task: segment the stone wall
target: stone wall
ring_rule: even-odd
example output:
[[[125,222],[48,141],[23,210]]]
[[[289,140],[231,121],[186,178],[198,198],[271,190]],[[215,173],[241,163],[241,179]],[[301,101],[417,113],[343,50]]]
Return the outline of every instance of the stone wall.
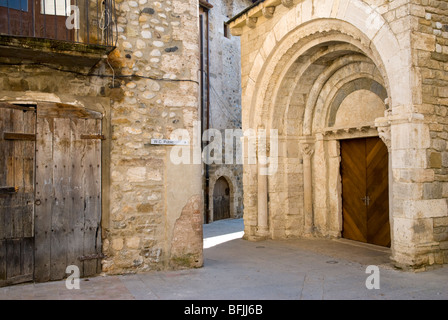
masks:
[[[201,217],[201,186],[199,165],[173,165],[170,160],[170,151],[172,147],[151,145],[151,139],[158,138],[169,139],[174,130],[184,128],[192,134],[193,122],[198,120],[199,77],[198,1],[140,1],[118,1],[118,18],[119,42],[112,61],[126,77],[119,80],[124,93],[123,100],[113,102],[112,117],[113,144],[111,154],[111,222],[104,245],[105,255],[104,271],[114,273],[141,270],[162,269],[168,267],[190,267],[202,265],[201,226],[196,220]],[[184,240],[179,242],[179,236]]]
[[[82,68],[75,65],[61,66],[55,61],[45,64],[39,64],[12,58],[2,58],[0,65],[0,101],[46,101],[80,105],[104,113],[103,132],[106,138],[103,144],[102,196],[103,200],[102,220],[103,252],[105,256],[103,263],[103,272],[114,274],[171,268],[202,267],[202,218],[203,206],[201,176],[201,165],[174,165],[170,159],[171,146],[151,145],[151,139],[158,138],[170,139],[172,132],[177,129],[187,129],[191,137],[193,132],[193,122],[199,120],[199,54],[198,1],[182,0],[162,1],[141,0],[137,1],[117,0],[116,4],[118,20],[118,41],[116,49],[92,68]]]
[[[447,71],[448,61],[448,3],[444,1],[422,1],[412,1],[410,13],[413,21],[411,42],[413,50],[412,60],[415,67],[415,80],[418,85],[415,89],[415,107],[425,118],[429,131],[429,138],[425,143],[425,170],[420,173],[415,174],[412,178],[419,183],[418,194],[423,203],[427,203],[429,212],[423,213],[424,209],[417,210],[412,206],[409,210],[418,211],[421,229],[426,233],[426,246],[422,246],[421,252],[427,256],[425,263],[433,264],[448,263],[448,219],[446,215],[446,198],[448,198],[448,158],[447,147],[448,131],[447,112],[448,104],[446,87],[448,83],[448,75]]]

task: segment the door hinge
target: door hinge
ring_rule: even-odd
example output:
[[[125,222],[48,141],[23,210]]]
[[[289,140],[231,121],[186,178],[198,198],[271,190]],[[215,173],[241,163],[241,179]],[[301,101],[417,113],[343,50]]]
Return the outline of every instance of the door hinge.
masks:
[[[99,254],[94,254],[82,256],[78,257],[78,260],[81,261],[91,260],[98,259],[102,259],[106,256],[105,255],[101,253]]]
[[[81,139],[91,139],[106,140],[105,136],[100,134],[83,134],[82,136],[81,134]]]
[[[11,194],[18,193],[19,187],[0,187],[0,194]]]
[[[18,133],[4,132],[3,135],[3,139],[6,140],[18,140],[31,141],[35,141],[36,139],[36,135],[34,134]]]

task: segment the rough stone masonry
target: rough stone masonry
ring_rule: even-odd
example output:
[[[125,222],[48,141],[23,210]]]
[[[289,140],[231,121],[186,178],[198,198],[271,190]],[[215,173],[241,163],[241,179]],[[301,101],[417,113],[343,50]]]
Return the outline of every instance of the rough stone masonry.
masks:
[[[171,146],[151,144],[151,139],[170,138],[171,133],[178,128],[187,129],[192,137],[193,122],[199,120],[199,56],[198,1],[183,0],[165,1],[140,0],[136,1],[117,0],[116,5],[118,40],[115,50],[93,67],[77,64],[75,59],[70,63],[61,64],[56,58],[40,64],[32,61],[46,54],[35,54],[27,60],[3,55],[0,66],[0,101],[12,103],[35,103],[61,103],[66,106],[73,105],[102,113],[102,130],[105,138],[102,142],[102,169],[100,182],[102,198],[102,250],[105,257],[102,261],[102,270],[107,273],[114,274],[171,268],[202,267],[202,222],[203,210],[201,165],[173,165],[169,158]],[[67,47],[77,56],[90,53],[78,51],[90,47],[74,44]],[[56,48],[52,47],[49,54],[58,54]],[[45,45],[49,40],[34,40]]]

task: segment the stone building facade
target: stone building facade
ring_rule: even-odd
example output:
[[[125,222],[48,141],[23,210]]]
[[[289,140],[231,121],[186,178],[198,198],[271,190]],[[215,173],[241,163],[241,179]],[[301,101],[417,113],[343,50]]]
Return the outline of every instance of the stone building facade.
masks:
[[[226,130],[241,130],[241,86],[240,43],[239,38],[231,35],[226,22],[232,17],[252,4],[252,0],[233,0],[227,1],[213,0],[208,2],[209,9],[205,9],[207,14],[208,24],[203,26],[209,29],[204,31],[204,44],[205,57],[204,62],[206,66],[204,72],[208,72],[208,87],[205,83],[203,99],[206,106],[208,99],[208,113],[204,111],[202,119],[204,129],[208,128],[219,130],[223,141],[222,158],[220,163],[212,163],[204,168],[204,177],[205,211],[204,222],[210,222],[215,221],[221,218],[242,218],[243,211],[242,165],[236,162],[237,143],[240,143],[239,138],[234,139],[231,149],[234,155],[232,163],[228,163],[225,158],[226,149]],[[224,179],[229,195],[216,193],[215,186],[219,179]],[[229,206],[229,210],[225,209],[226,213],[220,216],[215,207],[215,202],[217,206]],[[218,199],[223,197],[229,200],[223,202]]]
[[[408,0],[261,0],[230,20],[231,34],[241,37],[242,49],[243,129],[278,130],[278,139],[266,146],[271,157],[267,176],[261,172],[267,166],[262,163],[244,163],[244,203],[245,237],[249,239],[271,238],[282,239],[312,236],[349,238],[348,229],[355,228],[360,241],[371,242],[364,233],[384,236],[386,240],[382,245],[391,246],[391,259],[397,267],[419,270],[448,262],[448,213],[447,110],[448,5],[446,1]],[[369,216],[360,218],[361,222],[353,223],[350,206],[372,207],[381,208],[382,222],[371,222]],[[373,171],[365,177],[347,178],[358,164],[357,157],[373,165],[385,164],[386,171]],[[369,176],[382,187],[376,192],[384,198],[377,198],[374,191],[354,200],[345,191],[355,194],[358,186],[369,182]],[[361,156],[347,154],[346,145],[363,140]],[[372,151],[364,155],[370,141],[375,141]],[[279,156],[271,154],[275,146]],[[379,156],[374,156],[381,150],[387,150]]]
[[[86,20],[90,25],[90,42],[83,37],[82,31],[66,32],[72,41],[46,35],[30,34],[25,38],[7,28],[0,37],[0,101],[2,107],[1,120],[8,125],[17,109],[37,113],[37,131],[34,138],[19,128],[15,138],[37,139],[36,145],[48,142],[50,146],[69,145],[72,151],[60,151],[61,157],[54,159],[54,166],[36,163],[36,172],[45,168],[54,168],[30,182],[31,193],[44,187],[46,195],[28,202],[34,213],[43,208],[50,217],[31,216],[36,232],[27,236],[27,241],[37,241],[43,252],[35,262],[34,268],[41,267],[47,274],[35,281],[54,280],[65,276],[65,266],[75,263],[81,270],[81,275],[103,272],[114,274],[172,268],[199,267],[203,264],[202,251],[203,194],[202,186],[201,164],[174,164],[170,158],[171,150],[176,146],[153,143],[151,139],[173,139],[172,134],[176,129],[186,130],[193,137],[194,121],[200,121],[200,66],[198,1],[184,0],[163,1],[143,0],[117,0],[108,15]],[[13,192],[16,181],[9,176],[22,172],[11,165],[18,157],[2,155],[0,160],[2,173],[1,187],[11,184]],[[93,32],[102,34],[106,28],[100,24],[109,19],[114,40],[107,44],[94,40]],[[79,134],[77,125],[92,116],[100,130]],[[95,219],[78,215],[89,210],[89,188],[95,189],[95,212],[99,214]],[[0,233],[0,256],[9,252],[6,246],[13,242],[6,233]],[[83,150],[90,150],[92,145],[97,146],[97,152],[90,155],[92,161],[89,166],[83,158],[76,162]],[[5,279],[7,265],[0,259],[0,285],[14,283],[14,279]],[[86,191],[72,181],[77,177],[87,185]],[[2,232],[14,224],[0,220]],[[82,245],[90,236],[93,242],[91,250]],[[88,263],[95,264],[93,272],[84,272]],[[63,123],[67,131],[60,135],[58,123]],[[44,133],[39,123],[51,123]],[[1,210],[6,212],[4,201],[0,203]],[[82,149],[80,139],[88,141]],[[7,20],[2,10],[2,23]],[[41,110],[47,110],[45,115],[39,115]],[[65,194],[59,197],[59,190]]]

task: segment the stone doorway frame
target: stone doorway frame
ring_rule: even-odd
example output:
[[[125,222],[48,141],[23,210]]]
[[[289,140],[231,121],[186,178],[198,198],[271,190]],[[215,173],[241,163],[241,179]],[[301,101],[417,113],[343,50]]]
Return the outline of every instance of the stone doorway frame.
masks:
[[[210,224],[214,221],[213,200],[213,196],[214,188],[216,183],[219,178],[224,177],[228,183],[230,191],[229,190],[230,200],[230,219],[235,218],[237,210],[238,203],[237,194],[235,191],[236,181],[233,181],[231,177],[235,177],[230,169],[225,167],[221,167],[213,173],[210,177],[209,208],[209,212],[207,212]]]

